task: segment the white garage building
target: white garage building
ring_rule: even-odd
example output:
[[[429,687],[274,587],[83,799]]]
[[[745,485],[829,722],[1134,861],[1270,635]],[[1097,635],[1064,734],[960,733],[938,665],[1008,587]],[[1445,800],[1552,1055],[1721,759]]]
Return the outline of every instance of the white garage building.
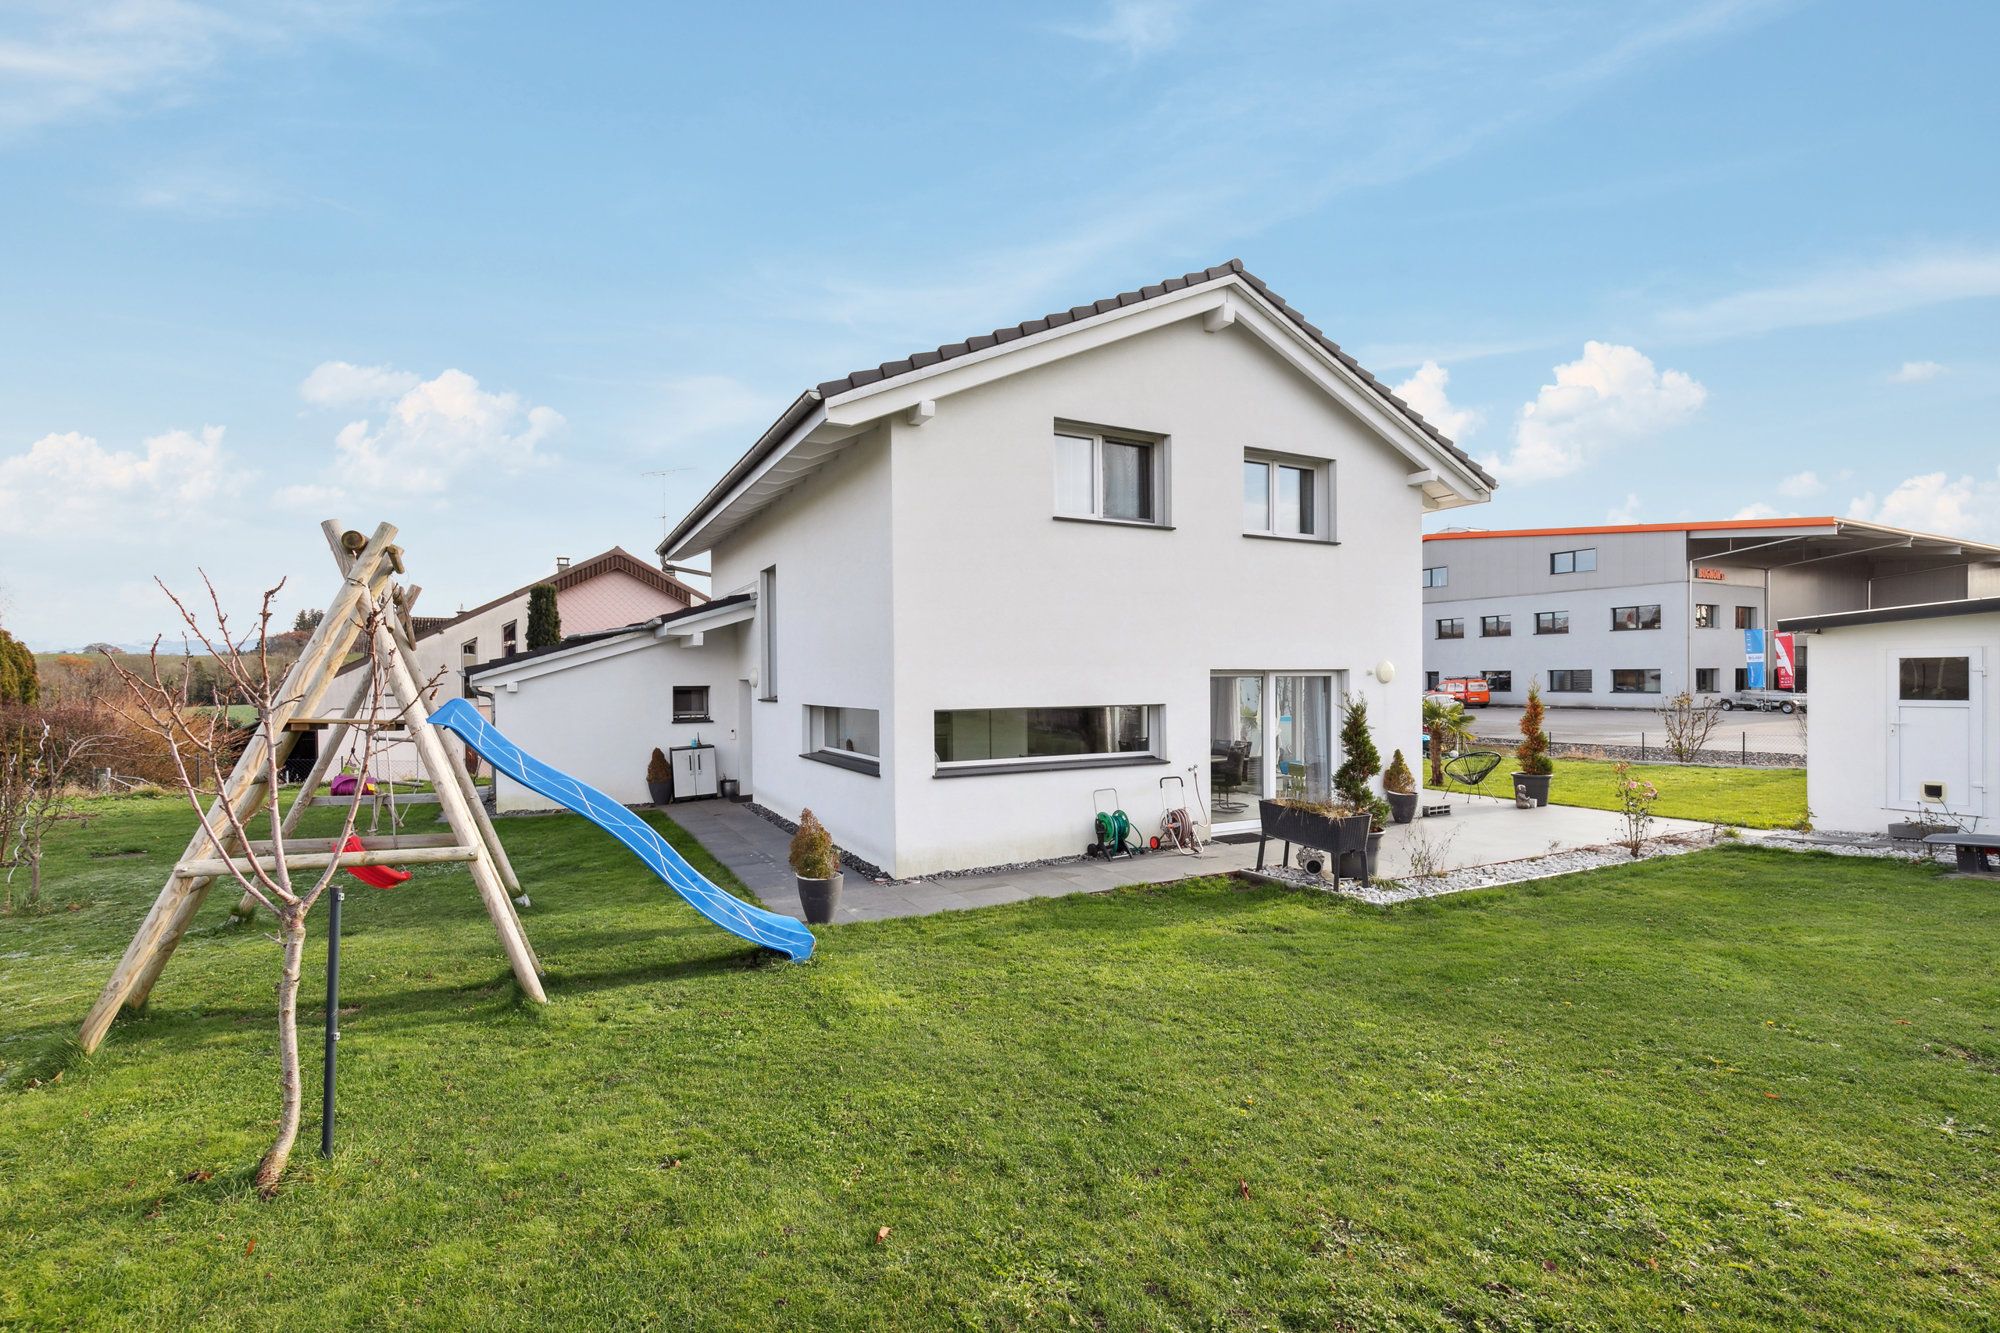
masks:
[[[2000,810],[2000,739],[1992,730],[2000,709],[2000,597],[1980,598],[1808,616],[1781,621],[1779,629],[1811,636],[1814,669],[1808,767],[1808,804],[1817,827],[1834,831],[1881,832],[1887,824],[1940,814],[1981,831],[1992,831]]]

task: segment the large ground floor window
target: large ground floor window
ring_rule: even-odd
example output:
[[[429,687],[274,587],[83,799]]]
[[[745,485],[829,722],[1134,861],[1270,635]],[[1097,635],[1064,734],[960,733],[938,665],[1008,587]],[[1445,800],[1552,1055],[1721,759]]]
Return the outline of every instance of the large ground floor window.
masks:
[[[880,716],[878,710],[827,706],[809,706],[806,710],[807,734],[804,756],[869,773],[880,773]]]
[[[974,771],[986,768],[1098,763],[1156,755],[1159,706],[1139,704],[942,710],[934,714],[934,751],[939,773]]]

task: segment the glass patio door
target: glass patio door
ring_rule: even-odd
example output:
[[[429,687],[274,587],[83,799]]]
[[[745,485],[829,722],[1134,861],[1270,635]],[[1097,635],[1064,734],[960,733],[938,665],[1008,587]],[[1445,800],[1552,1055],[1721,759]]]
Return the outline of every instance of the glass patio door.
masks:
[[[1262,674],[1224,674],[1211,677],[1211,744],[1209,793],[1211,824],[1256,821],[1256,801],[1267,794],[1265,678]]]
[[[1226,831],[1257,826],[1257,800],[1273,795],[1325,800],[1330,796],[1332,771],[1335,765],[1333,714],[1335,675],[1224,672],[1211,676],[1211,747],[1208,797],[1212,827]]]
[[[1280,795],[1320,801],[1330,799],[1332,767],[1332,678],[1327,675],[1278,675],[1274,688],[1275,770]]]

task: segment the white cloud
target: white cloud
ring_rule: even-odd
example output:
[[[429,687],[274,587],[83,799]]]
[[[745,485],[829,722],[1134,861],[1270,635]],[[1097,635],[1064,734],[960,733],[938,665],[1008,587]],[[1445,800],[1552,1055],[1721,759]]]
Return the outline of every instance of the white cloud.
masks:
[[[0,5],[0,134],[21,131],[143,102],[167,103],[187,97],[233,55],[241,51],[277,49],[306,36],[339,32],[378,7],[374,0],[101,0],[95,3],[55,2]]]
[[[1946,373],[1947,368],[1939,362],[1924,360],[1905,362],[1888,377],[1893,383],[1917,383],[1927,381]]]
[[[1395,386],[1393,392],[1407,403],[1436,428],[1455,441],[1462,441],[1478,428],[1483,416],[1475,409],[1461,408],[1451,403],[1446,392],[1450,373],[1435,362],[1426,360],[1410,378]]]
[[[301,395],[318,406],[384,405],[381,416],[352,420],[337,433],[335,444],[340,468],[326,479],[334,487],[379,491],[393,488],[416,494],[441,492],[463,473],[477,471],[518,472],[548,459],[536,450],[566,424],[561,414],[547,406],[527,404],[517,393],[485,391],[473,376],[452,368],[429,380],[387,367],[360,367],[344,362],[322,363],[301,385]],[[330,501],[339,492],[327,490],[301,492],[292,488],[299,503]]]
[[[1674,336],[1700,340],[1756,335],[1781,329],[1835,324],[1895,313],[1963,299],[2000,296],[2000,249],[1924,252],[1868,265],[1844,265],[1788,282],[1763,286],[1728,295],[1698,306],[1667,311],[1658,319],[1662,329]]]
[[[0,530],[16,534],[56,533],[88,527],[94,539],[126,532],[145,535],[161,522],[191,522],[201,504],[234,494],[240,478],[222,448],[224,428],[210,425],[198,433],[175,429],[146,439],[138,451],[107,450],[94,438],[75,432],[46,434],[21,454],[0,458]]]
[[[1775,518],[1792,516],[1788,511],[1782,511],[1769,503],[1758,501],[1740,508],[1730,516],[1735,520],[1750,520]]]
[[[1784,477],[1778,484],[1778,490],[1781,495],[1793,498],[1802,498],[1818,494],[1825,489],[1825,484],[1813,470],[1806,470]]]
[[[1707,389],[1682,371],[1657,371],[1653,362],[1634,347],[1587,341],[1580,359],[1554,368],[1555,383],[1542,386],[1535,400],[1523,406],[1516,424],[1513,449],[1507,456],[1491,458],[1487,466],[1505,481],[1534,481],[1566,476],[1585,468],[1599,455],[1623,443],[1652,436],[1684,421],[1705,403]]]
[[[1910,476],[1896,486],[1878,503],[1872,492],[1856,498],[1849,507],[1848,517],[1931,533],[1970,538],[2000,537],[2000,471],[1984,480],[1967,474],[1954,478],[1942,471]]]
[[[1187,19],[1193,7],[1192,0],[1110,0],[1101,16],[1096,22],[1060,25],[1054,30],[1063,35],[1118,48],[1134,61],[1174,46],[1185,32]]]
[[[334,407],[373,406],[392,401],[418,387],[422,381],[419,375],[385,366],[365,367],[344,361],[327,361],[318,366],[300,383],[299,392],[304,401],[315,406]]]
[[[1605,522],[1616,524],[1629,524],[1637,522],[1642,503],[1638,494],[1628,492],[1623,503],[1606,512]]]

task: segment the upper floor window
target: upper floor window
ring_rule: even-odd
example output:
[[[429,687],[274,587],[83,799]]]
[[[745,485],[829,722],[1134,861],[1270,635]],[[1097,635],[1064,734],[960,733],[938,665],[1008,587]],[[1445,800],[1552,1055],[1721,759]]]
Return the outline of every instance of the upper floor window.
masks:
[[[1243,465],[1243,521],[1245,534],[1308,538],[1330,537],[1328,517],[1329,466],[1322,464],[1247,453]]]
[[[1438,639],[1462,639],[1464,635],[1464,621],[1460,618],[1437,619],[1436,630]]]
[[[1719,622],[1719,607],[1714,604],[1703,604],[1697,603],[1694,607],[1694,616],[1693,623],[1695,628],[1700,629],[1716,627]]]
[[[1656,605],[1613,607],[1611,614],[1611,626],[1614,631],[1639,630],[1658,630],[1661,626],[1661,606]]]
[[[1141,524],[1160,524],[1164,506],[1164,471],[1161,445],[1155,441],[1065,429],[1055,434],[1055,511],[1059,516]]]
[[[1481,637],[1511,637],[1511,615],[1487,615],[1481,617]]]
[[[1580,549],[1552,552],[1550,558],[1550,573],[1555,574],[1565,574],[1595,571],[1597,565],[1595,548],[1584,548]]]
[[[511,657],[518,652],[518,622],[510,621],[503,624],[501,628],[502,648],[503,656]]]
[[[1536,624],[1535,633],[1540,634],[1566,634],[1568,630],[1568,613],[1564,611],[1536,613]]]
[[[1448,567],[1443,566],[1427,567],[1423,570],[1423,580],[1422,587],[1427,588],[1441,588],[1447,586]]]
[[[1740,606],[1735,607],[1735,628],[1742,630],[1754,629],[1758,628],[1758,609],[1754,606]]]

